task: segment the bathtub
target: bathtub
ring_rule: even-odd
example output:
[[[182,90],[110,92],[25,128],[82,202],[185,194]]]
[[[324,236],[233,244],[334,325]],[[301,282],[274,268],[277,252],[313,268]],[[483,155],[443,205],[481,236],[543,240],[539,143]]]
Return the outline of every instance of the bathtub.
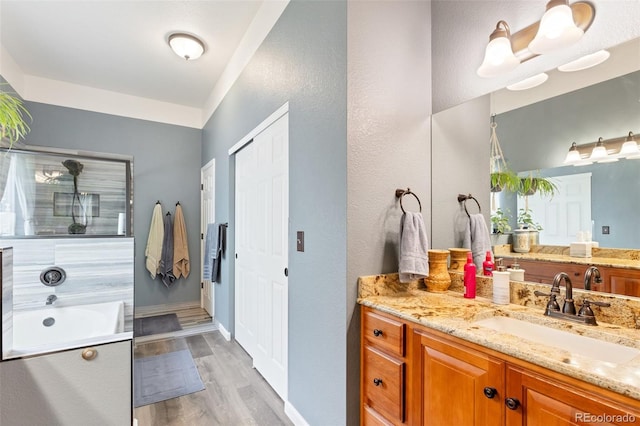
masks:
[[[29,349],[43,347],[69,348],[71,342],[90,340],[97,337],[113,335],[124,332],[124,301],[94,304],[60,307],[55,306],[31,311],[13,311],[13,339],[12,352],[23,353]]]

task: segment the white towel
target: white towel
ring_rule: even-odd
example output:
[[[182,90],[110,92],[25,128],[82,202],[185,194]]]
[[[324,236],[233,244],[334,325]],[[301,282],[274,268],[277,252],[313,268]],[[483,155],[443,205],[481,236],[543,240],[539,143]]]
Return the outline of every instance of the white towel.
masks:
[[[409,212],[403,214],[400,238],[400,249],[399,276],[400,282],[408,282],[429,276],[428,253],[428,243],[425,224],[421,213]]]
[[[464,247],[471,249],[477,272],[482,270],[482,265],[485,259],[485,255],[487,251],[491,251],[491,244],[489,232],[483,215],[479,213],[470,215],[470,241],[471,239],[470,247]]]
[[[211,281],[214,260],[216,256],[216,244],[218,237],[218,228],[217,224],[209,223],[206,230],[205,246],[205,250],[203,262],[203,280]]]
[[[164,229],[162,209],[161,205],[157,203],[153,210],[147,245],[145,250],[146,262],[146,268],[150,273],[151,277],[155,279],[158,270],[162,252],[162,246],[164,235]]]

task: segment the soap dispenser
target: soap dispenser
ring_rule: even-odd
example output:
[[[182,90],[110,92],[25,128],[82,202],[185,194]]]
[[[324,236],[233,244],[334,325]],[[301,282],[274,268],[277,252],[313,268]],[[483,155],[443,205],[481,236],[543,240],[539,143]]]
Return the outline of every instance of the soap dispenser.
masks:
[[[467,252],[467,262],[464,267],[464,297],[472,299],[476,297],[476,267],[473,260],[473,256],[472,252]]]
[[[493,298],[492,296],[493,303],[498,304],[504,305],[510,303],[510,289],[509,285],[510,277],[510,273],[506,271],[506,267],[502,264],[504,259],[498,259],[496,263],[497,263],[496,271],[493,272]]]

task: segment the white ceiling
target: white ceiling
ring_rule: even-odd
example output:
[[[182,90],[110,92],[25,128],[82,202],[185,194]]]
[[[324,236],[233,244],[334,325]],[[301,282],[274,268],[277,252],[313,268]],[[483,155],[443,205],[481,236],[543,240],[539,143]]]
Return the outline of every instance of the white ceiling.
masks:
[[[212,0],[204,1],[110,0],[106,1],[68,0],[0,0],[0,45],[13,61],[26,81],[69,83],[84,88],[90,88],[144,99],[182,107],[184,111],[202,113],[228,65],[251,26],[255,26],[265,2],[261,0]],[[198,36],[206,44],[205,54],[198,60],[186,61],[173,53],[166,42],[171,32],[185,32]],[[5,76],[17,91],[20,86]],[[29,99],[29,91],[25,90],[25,98]]]

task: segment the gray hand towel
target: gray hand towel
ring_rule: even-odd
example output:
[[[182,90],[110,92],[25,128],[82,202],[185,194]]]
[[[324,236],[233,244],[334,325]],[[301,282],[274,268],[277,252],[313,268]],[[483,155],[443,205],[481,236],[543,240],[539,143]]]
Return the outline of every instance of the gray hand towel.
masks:
[[[459,248],[471,248],[470,222],[470,218],[464,210],[461,203],[459,211],[455,213],[454,220],[454,247]]]
[[[487,251],[491,251],[491,244],[489,232],[483,215],[479,213],[470,215],[470,230],[471,242],[470,247],[477,270],[478,271],[482,271],[482,265],[485,259],[485,255]]]
[[[429,276],[428,253],[428,243],[425,224],[421,213],[409,212],[403,214],[400,238],[400,249],[399,276],[400,282],[408,282]]]
[[[162,254],[159,266],[158,276],[159,274],[162,281],[166,287],[170,287],[176,279],[173,273],[173,254],[174,250],[173,243],[173,226],[171,214],[167,213],[164,218],[164,232],[162,248]]]
[[[205,252],[203,262],[203,279],[211,282],[213,266],[216,255],[216,242],[218,238],[218,228],[217,224],[213,223],[208,223],[206,231],[205,248]]]

